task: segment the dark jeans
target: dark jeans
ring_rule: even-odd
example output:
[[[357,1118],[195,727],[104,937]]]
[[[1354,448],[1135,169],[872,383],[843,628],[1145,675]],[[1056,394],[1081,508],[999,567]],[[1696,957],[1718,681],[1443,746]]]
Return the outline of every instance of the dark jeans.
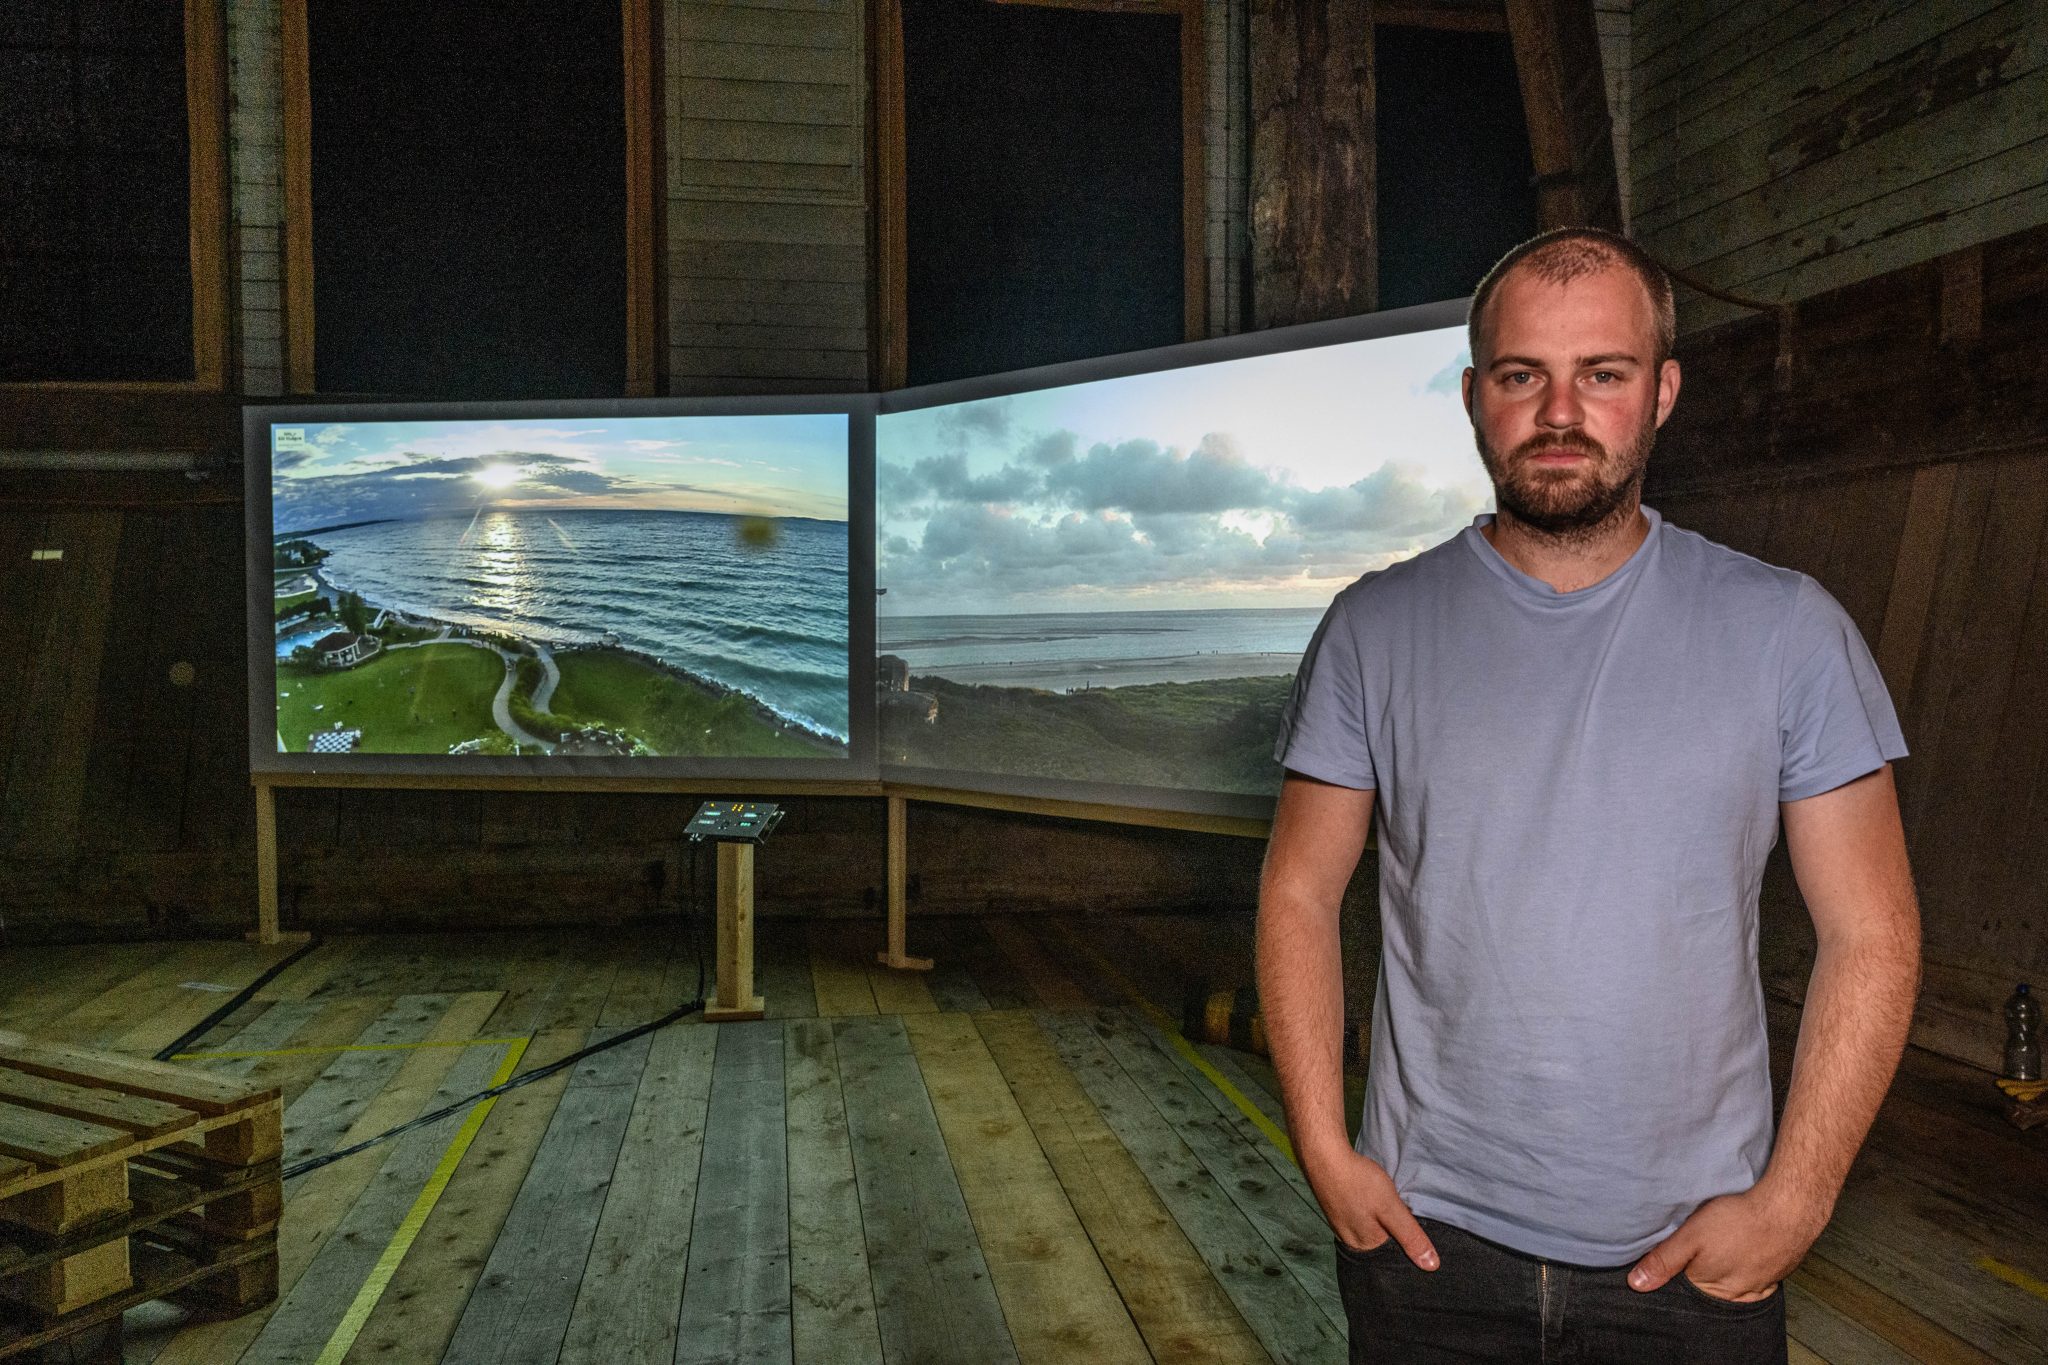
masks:
[[[1625,1283],[1629,1266],[1592,1268],[1544,1260],[1493,1243],[1433,1219],[1421,1220],[1440,1256],[1439,1270],[1420,1271],[1393,1240],[1362,1254],[1337,1242],[1337,1276],[1350,1327],[1350,1365],[1442,1365],[1449,1362],[1493,1362],[1540,1365],[1783,1365],[1788,1357],[1784,1288],[1755,1303],[1734,1303],[1710,1297],[1680,1275],[1658,1291],[1636,1292]]]

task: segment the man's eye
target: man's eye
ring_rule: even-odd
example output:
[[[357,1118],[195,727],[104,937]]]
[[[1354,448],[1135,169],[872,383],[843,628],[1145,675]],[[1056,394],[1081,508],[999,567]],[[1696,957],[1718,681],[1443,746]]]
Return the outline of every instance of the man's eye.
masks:
[[[1604,384],[1620,382],[1620,376],[1613,371],[1597,371],[1591,376],[1595,382]]]
[[[1522,385],[1525,381],[1533,382],[1535,376],[1526,370],[1508,373],[1504,378],[1505,382],[1510,385]]]

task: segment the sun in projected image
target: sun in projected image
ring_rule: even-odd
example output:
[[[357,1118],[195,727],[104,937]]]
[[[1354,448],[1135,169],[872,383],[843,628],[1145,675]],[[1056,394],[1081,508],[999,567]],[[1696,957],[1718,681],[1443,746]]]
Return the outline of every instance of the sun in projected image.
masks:
[[[485,466],[472,475],[477,482],[492,490],[502,490],[510,487],[517,483],[524,477],[525,471],[522,467],[500,464]]]

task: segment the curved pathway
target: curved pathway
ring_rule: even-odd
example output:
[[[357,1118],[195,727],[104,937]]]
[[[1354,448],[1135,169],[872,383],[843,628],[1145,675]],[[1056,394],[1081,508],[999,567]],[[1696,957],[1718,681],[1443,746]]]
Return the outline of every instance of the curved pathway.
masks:
[[[392,650],[414,648],[436,644],[454,644],[489,650],[499,655],[505,667],[504,677],[493,698],[492,715],[497,727],[518,745],[535,747],[544,754],[552,754],[556,746],[528,732],[514,720],[509,709],[509,699],[516,682],[518,661],[522,656],[491,643],[471,638],[451,638],[445,633],[434,639],[385,646]],[[545,711],[547,701],[559,680],[559,671],[544,647],[540,647],[542,660],[547,676],[536,695],[535,709]]]
[[[545,713],[549,711],[553,695],[560,681],[560,670],[547,644],[537,644],[535,648],[537,656],[544,669],[544,678],[534,693],[533,706],[537,712]]]

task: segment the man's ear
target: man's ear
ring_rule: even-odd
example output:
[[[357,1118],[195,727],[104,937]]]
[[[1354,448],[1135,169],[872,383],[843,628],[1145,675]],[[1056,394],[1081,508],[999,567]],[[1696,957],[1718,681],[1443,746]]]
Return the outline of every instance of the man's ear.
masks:
[[[1473,367],[1469,366],[1463,370],[1461,381],[1461,393],[1463,405],[1469,418],[1473,418],[1473,389],[1476,372]]]
[[[1681,386],[1681,373],[1677,359],[1665,359],[1659,368],[1656,424],[1661,427],[1674,409]]]

